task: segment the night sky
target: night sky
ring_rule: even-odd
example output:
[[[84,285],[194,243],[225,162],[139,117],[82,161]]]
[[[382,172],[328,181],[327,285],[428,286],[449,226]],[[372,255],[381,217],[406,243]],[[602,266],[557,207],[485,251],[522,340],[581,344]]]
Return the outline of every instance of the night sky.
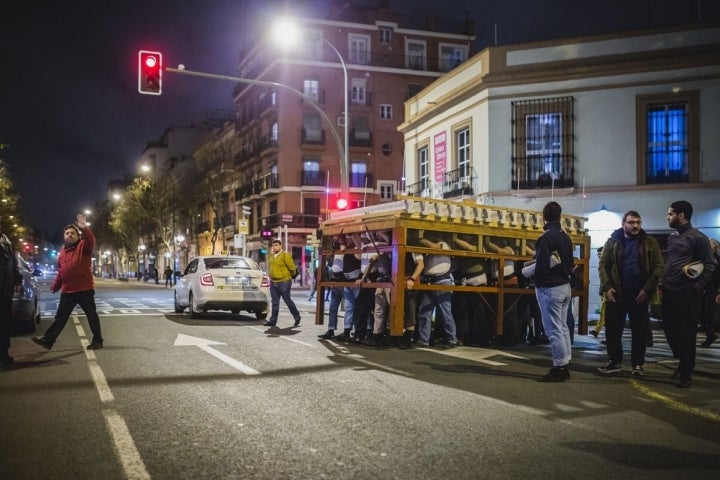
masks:
[[[10,143],[10,148],[0,152],[0,157],[7,162],[30,225],[52,235],[75,218],[76,213],[104,198],[108,181],[135,173],[145,144],[158,139],[172,125],[198,124],[217,111],[232,111],[232,83],[166,74],[161,97],[137,94],[137,50],[144,49],[163,51],[166,66],[186,65],[187,69],[234,76],[245,34],[268,24],[281,8],[323,8],[330,1],[230,0],[128,0],[120,2],[72,1],[62,2],[17,2],[5,8],[0,23],[0,143]],[[424,0],[390,1],[392,8],[414,15],[432,12],[443,18],[462,19],[467,11],[476,24],[477,50],[494,43],[505,44],[692,22],[698,17],[720,21],[720,2],[712,0],[609,0],[590,3],[576,0]]]

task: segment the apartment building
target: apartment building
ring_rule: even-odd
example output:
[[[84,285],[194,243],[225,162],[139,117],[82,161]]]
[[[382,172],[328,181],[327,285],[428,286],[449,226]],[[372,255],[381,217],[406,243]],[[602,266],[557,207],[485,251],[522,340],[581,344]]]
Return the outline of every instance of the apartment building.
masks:
[[[481,203],[539,210],[552,198],[569,214],[587,217],[593,250],[604,243],[612,230],[620,227],[621,214],[631,209],[641,213],[645,230],[660,234],[669,232],[665,218],[670,202],[685,199],[694,205],[693,224],[713,238],[720,238],[720,135],[720,27],[699,25],[486,48],[405,102],[405,121],[399,128],[405,139],[406,194],[438,198],[461,198]],[[591,291],[597,288],[596,268],[592,268]]]
[[[404,140],[397,128],[404,120],[403,102],[469,58],[474,40],[471,22],[450,22],[432,18],[415,19],[384,8],[358,7],[344,1],[342,8],[337,6],[324,18],[297,19],[303,37],[292,48],[284,50],[267,37],[260,37],[241,55],[238,77],[284,85],[240,82],[233,91],[237,117],[233,127],[235,137],[226,143],[232,151],[230,168],[239,174],[232,178],[233,188],[227,188],[227,211],[248,210],[245,251],[259,261],[264,261],[262,252],[269,237],[282,237],[298,264],[310,265],[307,236],[313,233],[322,219],[337,209],[340,197],[348,202],[349,209],[393,200],[403,183]],[[343,164],[346,139],[348,156]]]

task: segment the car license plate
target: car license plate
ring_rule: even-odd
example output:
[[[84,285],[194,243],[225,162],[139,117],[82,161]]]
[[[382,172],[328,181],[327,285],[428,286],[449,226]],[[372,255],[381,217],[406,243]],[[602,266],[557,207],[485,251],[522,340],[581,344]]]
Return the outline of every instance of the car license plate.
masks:
[[[251,287],[251,279],[248,277],[226,277],[226,285],[231,289],[242,289],[246,288]]]

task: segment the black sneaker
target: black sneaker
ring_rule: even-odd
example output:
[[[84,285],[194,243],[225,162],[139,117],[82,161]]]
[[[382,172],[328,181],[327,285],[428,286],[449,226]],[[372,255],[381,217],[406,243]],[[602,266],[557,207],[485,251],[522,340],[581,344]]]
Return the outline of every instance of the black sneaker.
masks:
[[[567,366],[560,367],[555,367],[551,368],[549,372],[545,375],[537,379],[539,382],[554,383],[562,382],[566,381],[570,379],[570,374],[569,370]]]
[[[335,340],[337,341],[344,342],[350,342],[352,339],[349,333],[347,332],[343,332],[342,334],[335,336]]]
[[[680,376],[680,382],[676,385],[680,388],[690,388],[692,384],[692,380],[690,376]]]
[[[329,330],[323,334],[319,335],[318,336],[319,339],[333,339],[335,338],[333,330]]]
[[[300,326],[301,318],[297,318],[294,323],[292,328]]]
[[[39,345],[47,350],[49,350],[52,348],[53,344],[47,341],[44,337],[45,336],[34,336],[30,338],[33,342]]]
[[[611,361],[609,361],[604,365],[598,368],[597,371],[602,374],[610,374],[620,372],[622,371],[622,366],[621,364],[617,364]]]
[[[93,341],[93,342],[89,344],[86,348],[88,349],[86,350],[96,350],[101,349],[103,348],[103,344],[104,343],[100,342]]]

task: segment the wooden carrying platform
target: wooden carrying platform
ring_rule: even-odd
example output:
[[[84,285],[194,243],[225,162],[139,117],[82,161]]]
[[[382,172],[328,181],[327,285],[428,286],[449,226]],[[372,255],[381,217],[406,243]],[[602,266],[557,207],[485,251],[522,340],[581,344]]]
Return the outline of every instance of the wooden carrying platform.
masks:
[[[482,264],[486,282],[479,285],[462,284],[463,269],[455,270],[455,286],[416,284],[413,290],[451,290],[455,292],[474,292],[495,321],[495,333],[508,343],[514,343],[523,332],[527,316],[518,311],[517,304],[523,295],[534,295],[534,290],[520,275],[521,264],[533,257],[534,242],[543,232],[542,212],[471,203],[410,197],[401,197],[395,202],[340,212],[334,212],[331,218],[321,224],[321,251],[322,267],[318,269],[318,297],[315,324],[324,324],[324,289],[335,286],[348,286],[348,283],[331,281],[326,277],[324,265],[338,252],[332,245],[344,237],[354,239],[361,246],[344,250],[342,254],[357,254],[371,256],[383,252],[389,253],[392,261],[391,283],[364,283],[363,288],[389,288],[391,301],[388,321],[391,335],[402,335],[406,287],[406,264],[409,253],[451,255],[454,265]],[[580,266],[581,289],[573,290],[573,297],[579,297],[578,330],[580,334],[587,334],[588,278],[590,239],[585,228],[586,218],[564,215],[560,222],[572,240],[576,265]],[[427,247],[423,239],[442,241],[450,246],[450,250],[441,250]]]

